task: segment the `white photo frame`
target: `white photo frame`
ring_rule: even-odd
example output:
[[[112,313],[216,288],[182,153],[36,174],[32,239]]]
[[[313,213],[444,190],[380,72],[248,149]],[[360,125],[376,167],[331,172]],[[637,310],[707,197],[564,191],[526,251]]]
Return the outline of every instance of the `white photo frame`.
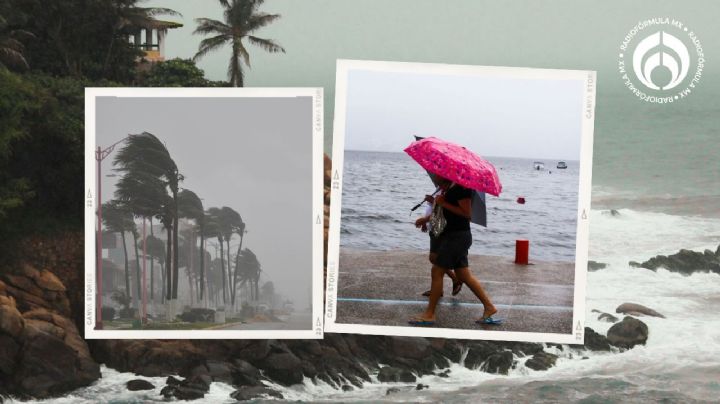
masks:
[[[587,271],[592,155],[596,82],[596,71],[565,70],[416,63],[350,60],[337,60],[333,137],[333,159],[326,288],[325,332],[425,337],[561,343],[584,344],[585,312],[585,290]],[[542,80],[571,80],[580,82],[584,90],[578,103],[582,102],[581,113],[577,118],[580,122],[579,180],[574,270],[574,278],[572,282],[572,326],[565,328],[568,332],[535,332],[529,329],[508,331],[485,329],[461,329],[371,324],[343,323],[337,320],[338,308],[349,299],[338,299],[338,292],[343,286],[343,272],[340,266],[340,246],[344,179],[343,170],[345,163],[349,76],[350,72],[373,72],[405,75],[442,76],[469,76],[486,78]],[[429,262],[427,279],[429,284]]]
[[[86,88],[85,97],[85,261],[85,337],[89,339],[321,339],[323,335],[323,205],[323,88]],[[312,149],[312,161],[307,162],[312,173],[311,187],[303,197],[312,198],[312,215],[308,214],[306,233],[312,244],[311,265],[307,270],[311,277],[311,317],[308,327],[296,330],[280,329],[240,329],[236,330],[208,329],[174,330],[96,329],[98,317],[97,281],[96,266],[97,201],[96,142],[96,101],[98,97],[161,98],[176,100],[191,98],[246,99],[287,98],[303,97],[312,99],[307,123],[312,127],[302,130],[307,133],[307,143]],[[273,158],[269,149],[268,159]]]

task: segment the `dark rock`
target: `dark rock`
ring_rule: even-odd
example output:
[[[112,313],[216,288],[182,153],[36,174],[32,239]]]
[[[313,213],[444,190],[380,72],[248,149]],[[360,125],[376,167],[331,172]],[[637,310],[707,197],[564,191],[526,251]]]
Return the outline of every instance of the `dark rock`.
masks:
[[[217,381],[230,384],[233,380],[233,373],[234,371],[230,364],[222,361],[212,360],[208,360],[205,365],[208,371],[207,374],[213,381]]]
[[[442,372],[437,374],[435,374],[439,377],[445,378],[449,378],[450,376],[450,371],[451,370],[447,369]]]
[[[251,386],[260,385],[260,379],[261,375],[259,370],[249,363],[240,359],[235,359],[233,362],[234,367],[232,371],[232,386]]]
[[[558,357],[556,355],[544,352],[539,352],[535,354],[534,353],[533,357],[526,361],[525,365],[529,368],[537,371],[542,370],[546,370],[554,366],[556,361]]]
[[[464,366],[469,369],[477,369],[491,356],[499,353],[502,351],[496,346],[484,341],[475,341],[469,348],[464,362]]]
[[[389,395],[401,392],[401,389],[397,387],[392,387],[388,389],[387,388],[386,395]]]
[[[589,327],[585,327],[584,338],[584,348],[593,351],[610,351],[611,349],[608,341],[606,337],[600,334],[599,334]]]
[[[381,368],[378,374],[378,380],[381,382],[414,382],[417,380],[416,376],[409,371],[405,369],[401,369],[389,366]]]
[[[162,389],[160,394],[167,399],[175,398],[179,400],[194,400],[202,398],[209,390],[210,385],[212,381],[209,375],[197,375],[184,380],[180,380],[171,376],[166,379],[167,385]]]
[[[607,264],[590,260],[588,262],[588,270],[591,271],[595,271],[606,268]]]
[[[649,332],[647,325],[641,321],[632,317],[625,316],[622,321],[613,325],[608,331],[607,339],[610,344],[617,347],[629,349],[638,344],[642,344],[644,345],[647,340]]]
[[[20,347],[12,337],[0,334],[0,381],[3,375],[9,376],[13,374],[17,361],[18,354],[20,350]]]
[[[616,313],[620,313],[625,314],[639,316],[645,315],[663,318],[665,318],[665,316],[652,309],[642,305],[634,303],[624,303],[616,308]]]
[[[681,249],[678,253],[669,256],[659,255],[648,260],[640,264],[633,263],[640,267],[652,270],[656,270],[661,267],[673,272],[678,272],[686,275],[690,275],[695,272],[711,272],[720,273],[720,256],[710,250],[706,250],[702,253],[685,249]],[[635,266],[631,261],[630,265]]]
[[[263,386],[243,386],[231,394],[230,397],[238,401],[248,401],[257,399],[262,398],[273,398],[282,399],[284,398],[282,394],[278,392]]]
[[[302,362],[293,354],[288,352],[289,353],[274,353],[269,355],[263,362],[262,368],[265,370],[267,376],[273,380],[285,386],[288,386],[301,383],[304,379],[301,369]]]
[[[355,389],[350,385],[344,384],[346,385],[342,385],[342,390],[347,392],[348,391],[352,391]]]
[[[608,313],[602,313],[598,316],[598,320],[613,323],[615,323],[620,320],[617,317],[612,315]]]
[[[429,389],[429,385],[419,384],[418,383],[415,389],[416,390],[418,390]]]
[[[482,370],[489,373],[498,374],[502,374],[507,375],[514,362],[514,357],[511,351],[505,351],[500,353],[494,354],[489,357],[483,366]]]
[[[419,360],[426,358],[430,355],[430,343],[426,338],[408,337],[390,337],[390,345],[389,347],[393,355],[399,357]]]
[[[148,381],[140,379],[136,379],[128,381],[126,385],[128,390],[132,391],[151,390],[155,389],[154,385]]]

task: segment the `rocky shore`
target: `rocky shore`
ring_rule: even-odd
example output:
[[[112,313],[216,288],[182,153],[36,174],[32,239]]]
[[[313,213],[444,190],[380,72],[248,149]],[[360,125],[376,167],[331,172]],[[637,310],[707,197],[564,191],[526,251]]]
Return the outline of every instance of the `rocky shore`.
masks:
[[[0,395],[11,395],[22,398],[60,396],[74,389],[91,384],[100,377],[99,363],[110,368],[143,376],[167,377],[161,394],[167,398],[189,400],[204,397],[213,381],[227,383],[236,389],[231,396],[240,401],[263,397],[281,398],[281,393],[266,387],[264,380],[285,386],[295,385],[308,379],[329,384],[340,391],[357,389],[372,381],[414,383],[423,375],[453,377],[448,368],[451,363],[461,363],[467,368],[494,374],[506,374],[522,362],[530,369],[541,371],[553,367],[559,357],[545,344],[529,343],[454,340],[338,334],[326,334],[323,340],[86,340],[81,337],[83,332],[83,252],[82,233],[66,233],[62,237],[34,238],[23,245],[34,253],[22,255],[33,258],[10,268],[0,268]],[[635,317],[644,315],[663,316],[650,308],[626,302],[617,308],[615,315],[599,312],[598,318],[614,323],[605,336],[585,327],[585,345],[556,346],[559,350],[588,351],[621,351],[646,342],[649,334],[648,326]],[[128,383],[127,388],[133,390],[154,388],[145,381],[135,380]],[[326,203],[328,203],[330,170],[326,160]],[[674,260],[689,256],[681,252]],[[419,383],[418,390],[429,387]]]

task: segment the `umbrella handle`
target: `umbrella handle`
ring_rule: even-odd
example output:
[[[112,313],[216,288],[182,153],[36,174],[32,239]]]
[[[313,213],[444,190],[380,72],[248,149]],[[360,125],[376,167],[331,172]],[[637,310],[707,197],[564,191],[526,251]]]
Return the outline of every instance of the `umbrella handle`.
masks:
[[[416,210],[426,202],[424,199],[423,201],[416,205],[411,209],[411,212],[413,212]],[[440,190],[439,186],[432,195],[431,193],[431,196],[435,196]]]

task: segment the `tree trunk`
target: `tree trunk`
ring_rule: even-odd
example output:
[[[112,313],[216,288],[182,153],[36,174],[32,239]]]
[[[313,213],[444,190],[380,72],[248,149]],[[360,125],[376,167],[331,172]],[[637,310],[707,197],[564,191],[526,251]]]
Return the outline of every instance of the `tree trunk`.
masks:
[[[231,255],[229,242],[230,242],[229,237],[226,241],[227,248],[226,252],[227,256],[228,274],[228,282],[231,301],[231,305],[235,306],[234,305],[235,301],[235,285],[233,281],[234,277],[232,275],[231,261],[230,257]]]
[[[125,231],[121,232],[125,262],[124,261],[125,269],[125,279],[126,289],[125,289],[127,297],[131,296],[130,295],[131,288],[130,287],[129,272],[129,268],[128,255],[125,237]]]
[[[167,270],[166,281],[166,285],[165,294],[166,292],[165,300],[172,300],[172,237],[172,228],[166,228],[167,234],[167,245],[166,260],[164,265]]]
[[[151,274],[150,279],[150,297],[152,302],[154,303],[154,260],[155,256],[151,255],[150,266],[150,270]],[[150,233],[153,238],[154,238],[152,215],[150,218]]]
[[[173,190],[173,207],[174,211],[173,224],[173,281],[172,299],[178,299],[179,262],[179,241],[178,239],[179,223],[177,196],[177,190]]]
[[[233,279],[233,293],[232,300],[233,304],[234,304],[236,296],[236,287],[238,270],[240,269],[239,260],[241,252],[244,234],[240,234],[240,243],[236,253],[235,265],[235,269]]]
[[[165,294],[166,290],[165,281],[166,276],[165,273],[165,266],[162,262],[160,263],[161,269],[161,304],[164,304],[165,300]]]
[[[200,251],[200,288],[199,292],[200,300],[202,301],[204,297],[205,291],[205,280],[204,257],[204,241],[205,243],[204,234],[204,226],[201,226]]]
[[[221,270],[222,283],[223,293],[223,304],[227,304],[226,288],[227,290],[226,283],[225,273],[224,254],[224,247],[223,243],[222,238],[218,238],[220,245]]]
[[[140,271],[141,271],[140,267],[139,254],[137,243],[138,243],[137,236],[136,232],[133,232],[134,246],[136,261],[136,274],[135,279],[136,289],[135,287],[136,292],[133,297],[133,302],[135,303],[135,307],[139,308],[139,300],[141,296],[142,291],[141,290],[141,275]]]

